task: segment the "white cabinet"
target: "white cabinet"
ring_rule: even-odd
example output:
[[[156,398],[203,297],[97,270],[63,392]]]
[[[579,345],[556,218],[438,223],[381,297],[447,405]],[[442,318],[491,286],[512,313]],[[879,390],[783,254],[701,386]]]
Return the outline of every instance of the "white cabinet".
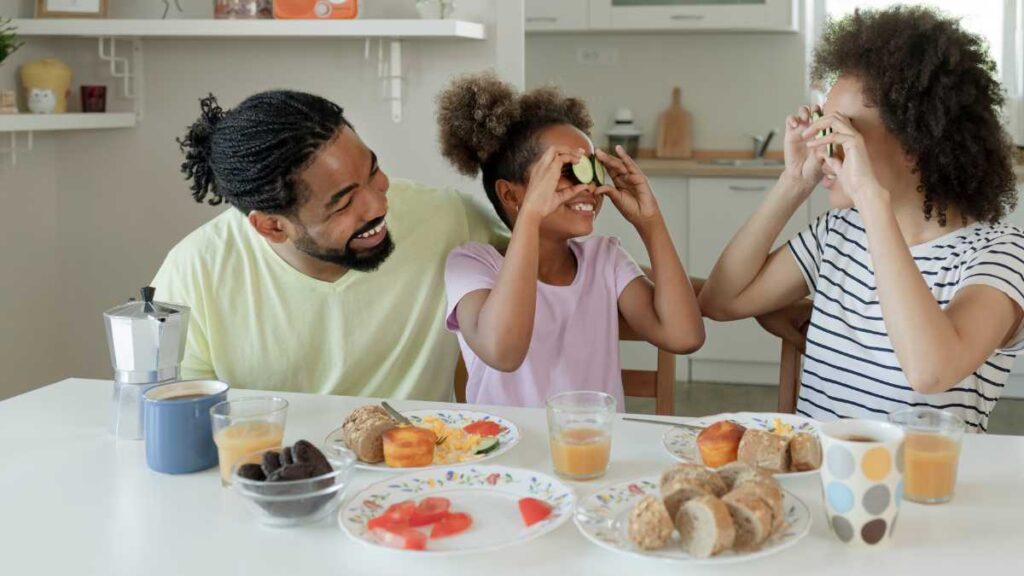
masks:
[[[789,32],[796,31],[797,0],[590,0],[590,28],[601,30],[663,30],[770,31]]]
[[[589,23],[589,8],[590,0],[525,0],[525,27],[527,32],[546,31],[576,31],[587,30]]]
[[[776,180],[768,179],[694,178],[689,180],[689,237],[686,247],[688,254],[688,271],[692,276],[706,277],[732,237],[756,210]],[[778,364],[780,347],[778,339],[768,334],[752,319],[738,321],[723,323],[706,320],[707,336],[704,347],[691,357],[695,360]],[[798,210],[786,225],[775,246],[783,244],[809,224],[807,205]]]

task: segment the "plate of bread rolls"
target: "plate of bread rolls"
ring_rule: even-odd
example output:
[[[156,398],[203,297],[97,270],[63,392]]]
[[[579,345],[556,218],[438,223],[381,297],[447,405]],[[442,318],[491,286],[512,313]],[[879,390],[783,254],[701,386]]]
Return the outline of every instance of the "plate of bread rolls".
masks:
[[[782,489],[772,474],[736,461],[713,471],[700,464],[680,463],[665,470],[660,477],[642,478],[602,488],[578,503],[574,519],[581,533],[599,546],[623,553],[690,564],[715,564],[747,561],[775,553],[796,543],[810,532],[811,519],[808,507],[794,495]]]
[[[710,468],[717,469],[737,460],[780,477],[793,477],[816,474],[821,465],[822,454],[818,434],[819,422],[793,414],[740,412],[720,414],[701,418],[693,422],[694,427],[673,427],[663,436],[663,446],[678,461],[705,465]]]

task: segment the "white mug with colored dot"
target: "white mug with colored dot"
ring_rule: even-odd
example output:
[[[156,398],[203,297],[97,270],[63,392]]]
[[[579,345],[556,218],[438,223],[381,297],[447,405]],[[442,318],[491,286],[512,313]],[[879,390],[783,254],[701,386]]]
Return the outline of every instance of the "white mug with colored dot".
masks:
[[[897,426],[884,422],[865,420],[837,420],[823,425],[820,431],[823,454],[823,462],[820,470],[827,521],[831,530],[840,541],[853,545],[875,546],[891,541],[902,499],[903,485],[903,456],[904,432]]]

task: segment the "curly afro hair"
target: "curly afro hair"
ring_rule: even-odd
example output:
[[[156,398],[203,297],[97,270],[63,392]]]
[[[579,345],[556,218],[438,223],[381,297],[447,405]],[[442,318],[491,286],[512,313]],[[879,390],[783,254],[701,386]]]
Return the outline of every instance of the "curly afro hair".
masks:
[[[496,193],[495,184],[499,180],[526,184],[530,167],[542,153],[536,137],[543,129],[556,125],[571,125],[588,135],[593,122],[582,100],[564,96],[554,87],[543,87],[521,94],[513,87],[490,72],[462,76],[456,79],[438,97],[438,118],[442,153],[460,173],[473,177],[482,172],[484,189],[495,210],[506,224],[510,224]]]
[[[966,218],[992,223],[1000,220],[1016,206],[1015,176],[1012,165],[1011,143],[998,118],[1004,97],[984,40],[961,29],[958,21],[921,7],[899,6],[879,11],[860,10],[841,20],[829,22],[814,55],[812,78],[827,82],[842,74],[853,75],[862,81],[866,105],[877,107],[886,129],[897,137],[906,151],[916,160],[924,201],[925,220],[936,214],[940,225],[945,226],[948,205],[953,204]]]

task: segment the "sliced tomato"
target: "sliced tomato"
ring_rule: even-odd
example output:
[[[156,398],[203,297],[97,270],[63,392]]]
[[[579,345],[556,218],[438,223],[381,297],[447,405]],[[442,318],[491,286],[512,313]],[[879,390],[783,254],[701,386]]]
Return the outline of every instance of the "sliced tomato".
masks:
[[[464,532],[472,526],[472,518],[466,513],[457,512],[447,514],[431,528],[430,537],[434,539],[448,537]]]
[[[385,546],[399,549],[414,550],[424,550],[426,547],[427,536],[414,528],[407,528],[392,530],[378,527],[371,530],[371,533],[378,542]]]
[[[468,433],[486,437],[497,436],[501,431],[501,427],[495,422],[487,420],[478,420],[463,427],[463,430]]]
[[[451,504],[449,500],[445,498],[435,497],[427,497],[420,501],[412,515],[409,521],[409,526],[414,527],[425,526],[433,524],[443,519],[448,512]]]
[[[398,530],[410,527],[410,521],[416,510],[416,505],[412,500],[407,500],[389,506],[383,513],[371,519],[367,523],[367,528],[371,530],[378,528],[382,528],[390,530]]]
[[[519,508],[524,524],[528,527],[540,522],[548,518],[552,512],[552,507],[545,502],[534,498],[523,498],[518,501]]]

